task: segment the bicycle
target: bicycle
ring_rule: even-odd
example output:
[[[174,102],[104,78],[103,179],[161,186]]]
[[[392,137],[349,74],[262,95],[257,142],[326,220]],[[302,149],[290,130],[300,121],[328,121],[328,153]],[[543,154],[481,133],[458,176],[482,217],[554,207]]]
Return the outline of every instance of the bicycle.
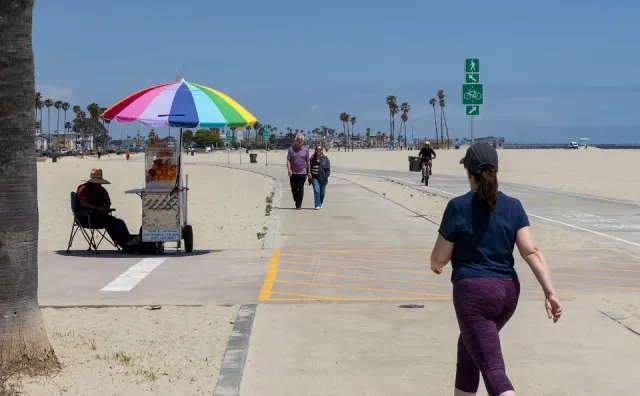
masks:
[[[475,90],[470,90],[466,92],[465,92],[463,96],[465,100],[469,100],[472,99],[477,100],[481,100],[483,95]]]
[[[431,167],[432,162],[432,158],[423,158],[422,160],[422,164],[421,168],[426,172],[424,172],[423,181],[425,184],[425,186],[428,186],[429,181],[429,177],[432,173]]]

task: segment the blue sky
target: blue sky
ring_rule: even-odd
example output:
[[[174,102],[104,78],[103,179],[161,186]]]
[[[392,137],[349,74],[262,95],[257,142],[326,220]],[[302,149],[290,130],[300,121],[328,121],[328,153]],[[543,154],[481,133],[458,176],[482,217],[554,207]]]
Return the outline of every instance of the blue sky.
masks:
[[[413,125],[415,136],[433,136],[433,116],[427,100],[439,89],[446,90],[449,132],[455,137],[469,136],[469,120],[461,103],[461,85],[464,81],[464,58],[480,57],[485,104],[476,120],[476,136],[505,136],[508,141],[531,142],[565,142],[587,136],[594,142],[640,142],[640,118],[636,116],[640,98],[640,54],[636,40],[640,37],[640,3],[585,0],[548,1],[498,0],[488,2],[408,0],[395,4],[376,0],[270,0],[221,1],[205,0],[160,1],[148,0],[112,0],[108,2],[64,0],[64,4],[50,0],[41,0],[36,3],[34,19],[34,44],[37,88],[46,96],[84,106],[95,101],[106,108],[125,96],[147,86],[174,80],[176,67],[186,80],[216,88],[235,98],[264,123],[307,130],[323,125],[341,130],[338,114],[344,111],[357,117],[356,132],[389,130],[386,96],[392,94],[412,105],[407,130]],[[111,124],[113,136],[147,130],[137,124]]]

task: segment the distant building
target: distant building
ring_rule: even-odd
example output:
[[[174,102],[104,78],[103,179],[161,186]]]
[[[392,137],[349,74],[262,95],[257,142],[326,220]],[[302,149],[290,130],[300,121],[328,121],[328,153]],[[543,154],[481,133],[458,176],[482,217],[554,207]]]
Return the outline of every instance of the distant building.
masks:
[[[84,151],[93,149],[94,141],[93,136],[88,134],[84,135],[70,132],[71,133],[62,133],[58,134],[54,133],[50,134],[36,134],[36,148],[42,150],[50,149],[54,151],[63,150],[61,149]]]
[[[474,142],[477,143],[486,143],[492,145],[496,148],[502,148],[506,139],[503,137],[498,137],[488,136],[489,137],[475,138]]]
[[[427,141],[429,141],[432,148],[437,149],[451,148],[455,146],[453,138],[447,139],[432,138],[428,138],[426,139],[417,139],[418,145],[420,148]]]

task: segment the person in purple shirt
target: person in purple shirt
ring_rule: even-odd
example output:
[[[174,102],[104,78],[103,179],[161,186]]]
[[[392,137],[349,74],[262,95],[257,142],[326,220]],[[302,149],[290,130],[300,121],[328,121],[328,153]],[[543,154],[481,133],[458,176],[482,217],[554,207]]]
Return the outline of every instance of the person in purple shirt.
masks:
[[[290,184],[293,197],[295,204],[297,210],[301,209],[304,193],[304,189],[306,181],[311,179],[310,155],[308,147],[304,146],[304,137],[302,134],[298,134],[295,139],[295,145],[288,149],[287,160],[287,167]]]

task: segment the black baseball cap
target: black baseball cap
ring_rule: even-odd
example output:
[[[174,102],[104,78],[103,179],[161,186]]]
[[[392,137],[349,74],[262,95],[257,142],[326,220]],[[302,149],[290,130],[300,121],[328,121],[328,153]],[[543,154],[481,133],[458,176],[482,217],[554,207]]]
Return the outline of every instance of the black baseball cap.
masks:
[[[465,157],[460,160],[460,164],[463,164],[465,168],[469,170],[471,173],[478,174],[491,167],[498,169],[498,153],[492,145],[485,143],[475,143],[467,149]]]

